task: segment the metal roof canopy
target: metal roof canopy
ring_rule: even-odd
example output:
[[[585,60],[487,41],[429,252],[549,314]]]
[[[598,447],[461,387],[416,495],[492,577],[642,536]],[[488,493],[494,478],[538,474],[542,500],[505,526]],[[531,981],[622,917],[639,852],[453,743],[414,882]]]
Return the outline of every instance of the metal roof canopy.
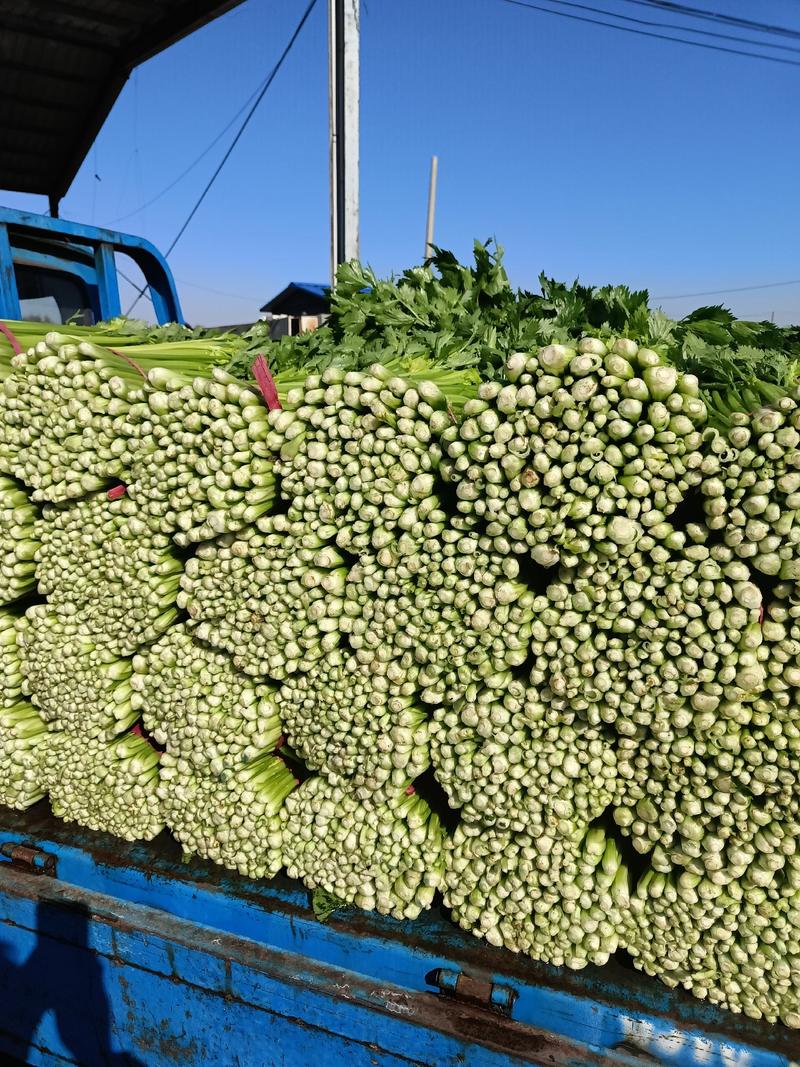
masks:
[[[238,5],[243,0],[0,0],[0,132],[3,141],[0,156],[0,188],[49,196],[51,215],[55,213],[132,70],[170,45]]]
[[[330,311],[330,287],[319,283],[290,282],[287,287],[261,307],[260,311],[274,314],[296,316],[305,315],[324,314]]]

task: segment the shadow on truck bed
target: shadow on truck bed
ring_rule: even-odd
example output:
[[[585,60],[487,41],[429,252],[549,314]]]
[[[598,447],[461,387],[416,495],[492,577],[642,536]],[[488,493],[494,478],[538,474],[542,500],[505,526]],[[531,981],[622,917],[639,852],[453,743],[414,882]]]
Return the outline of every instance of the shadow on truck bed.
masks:
[[[146,1067],[142,1061],[131,1055],[112,1051],[111,1014],[99,961],[89,945],[90,914],[86,906],[40,901],[37,907],[36,943],[27,960],[19,964],[13,960],[7,945],[0,940],[0,973],[5,986],[16,990],[13,1020],[5,1020],[0,1009],[0,1030],[13,1032],[17,1059],[24,1063],[43,1017],[49,1012],[53,1013],[62,1043],[76,1063],[90,1067],[102,1064],[111,1067]]]

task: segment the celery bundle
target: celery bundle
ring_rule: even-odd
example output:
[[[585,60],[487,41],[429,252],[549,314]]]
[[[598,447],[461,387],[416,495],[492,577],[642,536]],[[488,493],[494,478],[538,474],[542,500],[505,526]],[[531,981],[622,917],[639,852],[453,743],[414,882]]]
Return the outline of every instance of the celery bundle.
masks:
[[[0,475],[0,605],[12,603],[29,593],[35,588],[35,556],[38,546],[35,530],[37,511],[30,501],[23,487],[12,479]]]
[[[164,827],[163,806],[158,796],[159,774],[159,753],[142,737],[130,732],[109,742],[64,732],[48,734],[44,746],[43,781],[55,815],[90,829],[111,834],[129,841],[150,840],[158,835]]]

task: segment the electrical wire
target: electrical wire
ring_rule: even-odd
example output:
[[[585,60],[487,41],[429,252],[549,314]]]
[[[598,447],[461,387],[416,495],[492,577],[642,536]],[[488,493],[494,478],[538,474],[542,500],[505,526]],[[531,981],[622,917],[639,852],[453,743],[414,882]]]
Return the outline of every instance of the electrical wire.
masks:
[[[130,278],[125,272],[120,269],[118,264],[116,268],[118,276],[119,274],[131,287],[139,292],[138,285],[139,283]],[[140,292],[152,305],[152,299],[149,292],[149,287],[145,286]]]
[[[206,147],[176,178],[150,199],[135,209],[123,215],[111,220],[110,225],[123,221],[136,215],[145,210],[160,199],[174,188],[201,162],[235,124],[238,118],[242,115],[258,94],[264,83],[262,82],[260,86],[254,90],[228,123]]]
[[[800,67],[800,62],[775,56],[764,55],[759,53],[696,41],[617,24],[599,19],[544,7],[524,0],[500,0],[510,5],[598,26],[649,38],[668,41],[706,50],[735,55],[793,67]],[[547,0],[547,2],[561,6],[584,6],[572,3],[568,0]],[[603,9],[602,13],[613,18],[622,17]]]
[[[181,285],[187,286],[219,295],[241,300],[253,304],[258,304],[259,300],[255,298],[220,290],[190,282],[184,279],[176,279]],[[117,273],[136,290],[139,284],[117,266]],[[146,286],[143,295],[152,303],[149,291]]]
[[[251,297],[240,293],[236,293],[221,290],[185,280],[176,277],[176,281],[181,285],[214,294],[240,300],[252,304],[257,304],[260,302],[259,298]]]
[[[176,277],[175,281],[181,285],[222,296],[228,297],[252,304],[258,304],[260,299],[239,293],[235,293],[221,290],[196,283]],[[139,283],[135,281],[117,266],[117,272],[133,289],[138,291]],[[146,286],[142,295],[149,300],[150,296]]]
[[[800,285],[800,279],[744,286],[688,293],[677,294],[658,296],[653,297],[654,300],[661,300],[684,299],[709,296],[722,295],[730,293],[735,293],[776,288],[796,285]]]
[[[232,153],[293,47],[318,0],[310,0],[306,8],[281,55],[272,69],[259,93],[223,157],[192,208],[166,252],[164,258],[168,258],[185,232]],[[145,291],[146,285],[139,292],[125,315],[129,315]]]
[[[623,2],[658,9],[669,13],[717,22],[760,33],[778,35],[800,40],[800,31],[793,28],[753,21],[724,13],[714,12],[667,0],[619,0]]]
[[[642,18],[628,15],[620,14],[572,0],[549,0],[549,2],[602,15],[607,15],[619,20],[639,25],[694,34],[716,39],[736,42],[760,48],[770,48],[800,55],[800,47],[784,44],[759,41],[751,38],[688,26]]]

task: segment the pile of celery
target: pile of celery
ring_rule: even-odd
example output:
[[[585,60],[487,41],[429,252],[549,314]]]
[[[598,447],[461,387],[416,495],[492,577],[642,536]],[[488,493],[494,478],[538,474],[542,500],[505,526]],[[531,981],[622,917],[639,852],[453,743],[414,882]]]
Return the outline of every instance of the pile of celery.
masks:
[[[541,296],[511,292],[497,258],[480,249],[472,271],[445,258],[385,283],[353,266],[343,269],[328,326],[270,350],[280,406],[262,397],[249,372],[259,339],[142,337],[121,325],[56,333],[15,323],[23,352],[0,351],[0,803],[23,808],[48,795],[56,815],[128,839],[149,839],[166,826],[186,851],[256,878],[287,872],[344,903],[413,919],[440,893],[455,922],[490,942],[557,965],[601,964],[623,948],[640,968],[740,1013],[800,1026],[800,473],[800,395],[795,335],[710,308],[675,324],[647,308],[645,294],[544,283]]]

